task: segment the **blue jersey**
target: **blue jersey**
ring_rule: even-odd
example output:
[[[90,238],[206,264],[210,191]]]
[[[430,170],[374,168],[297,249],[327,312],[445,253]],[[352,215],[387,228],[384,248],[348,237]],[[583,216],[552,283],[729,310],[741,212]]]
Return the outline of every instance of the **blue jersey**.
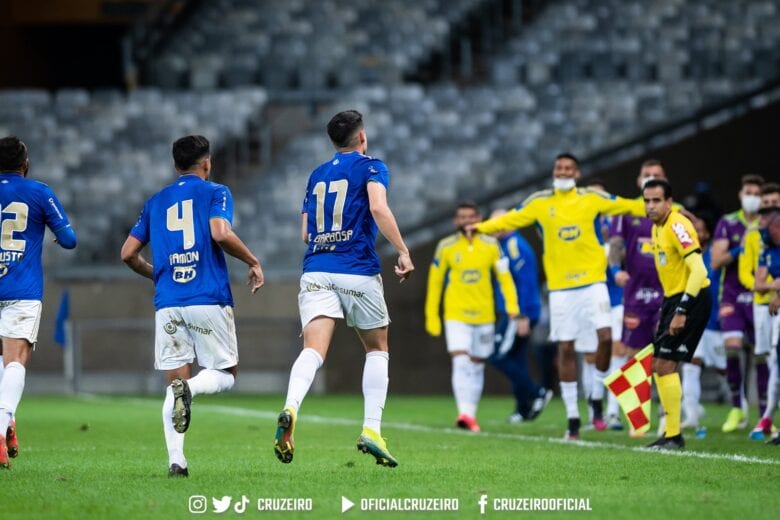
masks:
[[[758,265],[761,266],[766,267],[770,276],[775,279],[780,278],[780,246],[773,245],[769,248],[766,244],[762,244],[762,250],[759,257],[759,261]]]
[[[503,255],[509,260],[509,267],[517,291],[519,307],[522,315],[535,322],[539,319],[541,312],[541,299],[538,276],[536,257],[532,248],[519,231],[514,231],[499,240]],[[505,314],[505,304],[501,290],[495,288],[494,293],[496,297],[496,312]]]
[[[163,189],[147,201],[137,222],[129,233],[144,244],[152,242],[155,291],[154,303],[157,310],[168,307],[200,305],[233,305],[224,251],[211,239],[209,220],[213,218],[223,218],[232,224],[233,204],[231,193],[226,186],[204,180],[193,174],[188,174]]]
[[[713,270],[711,267],[711,244],[702,253],[704,263],[707,268],[710,284],[709,289],[711,293],[713,303],[709,320],[707,325],[707,329],[712,330],[720,330],[719,315],[719,305],[717,305],[720,290],[721,276],[722,269]]]
[[[380,160],[354,152],[335,154],[331,160],[315,169],[309,178],[302,210],[307,216],[308,248],[303,261],[303,272],[322,272],[365,275],[374,275],[380,273],[380,263],[375,248],[377,227],[370,210],[367,188],[368,182],[377,182],[387,188],[389,184],[389,173],[385,164]]]
[[[38,181],[27,179],[14,172],[0,173],[0,300],[15,300],[19,299],[42,300],[43,291],[42,248],[46,226],[55,233],[70,226],[68,218],[58,199],[48,186]]]

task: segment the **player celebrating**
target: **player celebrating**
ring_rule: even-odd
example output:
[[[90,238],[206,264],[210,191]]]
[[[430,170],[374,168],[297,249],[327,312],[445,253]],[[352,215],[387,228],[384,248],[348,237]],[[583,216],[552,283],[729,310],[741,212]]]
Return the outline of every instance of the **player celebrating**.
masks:
[[[732,407],[722,428],[722,432],[728,432],[747,427],[747,418],[743,406],[743,374],[740,359],[741,351],[745,345],[754,342],[753,300],[752,287],[745,287],[740,282],[738,272],[738,257],[741,249],[743,237],[749,225],[757,219],[760,202],[760,190],[764,181],[762,177],[755,175],[744,175],[741,180],[741,189],[739,193],[742,209],[723,216],[718,223],[713,236],[712,259],[712,269],[724,268],[719,311],[720,322],[727,355],[727,378],[731,394]],[[756,378],[759,391],[759,402],[765,404],[768,373],[765,356],[756,358]],[[760,405],[759,416],[763,415],[764,411]]]
[[[232,229],[233,203],[229,188],[209,181],[212,166],[209,141],[203,136],[191,135],[178,139],[172,146],[174,165],[180,177],[149,199],[122,247],[121,258],[136,273],[155,281],[155,368],[166,372],[168,385],[162,411],[163,428],[169,457],[169,477],[187,477],[189,473],[184,451],[184,434],[190,425],[191,401],[197,395],[223,392],[233,388],[238,362],[238,355],[233,312],[233,302],[224,252],[248,264],[248,284],[252,293],[264,285],[264,278],[260,263]],[[151,265],[140,253],[147,242],[151,244],[154,259]],[[202,368],[195,377],[191,377],[191,365],[196,357]]]
[[[9,458],[17,457],[19,450],[13,419],[22,396],[25,380],[26,368],[36,342],[41,315],[43,290],[42,249],[46,226],[54,233],[58,244],[65,249],[73,249],[76,245],[76,236],[57,197],[47,185],[27,178],[30,163],[26,144],[14,135],[0,139],[0,219],[2,223],[2,234],[0,238],[0,336],[2,340],[2,357],[0,361],[5,366],[0,381],[0,468],[10,468]]]
[[[705,290],[710,284],[702,257],[697,235],[692,222],[679,213],[672,211],[672,188],[665,180],[654,179],[645,183],[642,191],[647,214],[654,224],[651,232],[654,259],[664,295],[659,325],[654,342],[654,356],[653,365],[659,397],[666,413],[665,432],[659,439],[647,446],[658,449],[682,449],[685,443],[680,430],[682,388],[677,370],[679,362],[690,362],[709,319],[711,307],[711,296],[709,290]]]
[[[472,239],[467,238],[462,229],[481,220],[477,204],[465,202],[458,205],[454,219],[457,232],[439,241],[429,271],[425,309],[426,330],[431,336],[439,337],[442,327],[439,310],[444,291],[444,314],[447,349],[452,359],[452,385],[458,413],[455,426],[477,432],[481,429],[475,417],[484,385],[485,361],[494,350],[495,327],[496,319],[494,297],[491,275],[498,280],[507,316],[512,320],[519,314],[516,290],[508,265],[508,260],[503,256],[497,238],[478,234]]]
[[[466,227],[468,232],[493,233],[538,224],[543,234],[543,264],[550,292],[550,322],[552,340],[558,341],[561,390],[567,412],[568,426],[565,439],[578,439],[580,422],[577,404],[577,373],[574,343],[577,338],[597,331],[598,343],[595,362],[597,368],[591,395],[594,400],[604,396],[603,379],[609,366],[612,340],[609,295],[605,284],[607,259],[596,233],[595,223],[600,214],[611,215],[627,213],[645,215],[642,201],[625,199],[591,189],[576,189],[576,183],[580,173],[577,158],[570,154],[559,154],[556,159],[553,171],[553,189],[540,191],[530,196],[519,208],[500,217]]]
[[[327,126],[327,132],[336,151],[335,155],[312,172],[309,178],[302,210],[302,237],[308,248],[304,258],[298,302],[303,330],[303,349],[292,366],[285,406],[278,419],[274,448],[277,458],[284,463],[292,462],[294,452],[294,433],[298,410],[326,356],[336,326],[336,319],[344,318],[348,326],[354,327],[366,352],[362,384],[364,399],[364,417],[363,430],[357,441],[358,450],[374,456],[378,464],[393,467],[398,465],[381,436],[381,421],[388,388],[388,313],[384,298],[379,261],[375,248],[377,228],[399,252],[395,273],[403,282],[415,269],[387,200],[389,170],[381,160],[367,156],[367,137],[361,114],[353,109],[335,114]]]

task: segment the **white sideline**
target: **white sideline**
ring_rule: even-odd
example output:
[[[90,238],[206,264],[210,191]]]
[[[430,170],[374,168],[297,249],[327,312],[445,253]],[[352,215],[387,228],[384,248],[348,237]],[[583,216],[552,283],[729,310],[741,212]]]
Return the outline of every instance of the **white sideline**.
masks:
[[[557,438],[498,432],[482,432],[477,434],[459,429],[433,427],[409,423],[404,423],[384,421],[383,427],[401,430],[431,433],[486,437],[493,438],[534,442],[542,442],[565,445],[575,445],[580,447],[625,450],[645,454],[693,458],[709,460],[724,460],[732,462],[776,465],[780,465],[780,460],[774,459],[766,459],[736,454],[722,454],[694,451],[670,451],[654,450],[643,447],[635,447],[598,441],[568,441],[561,438]],[[230,415],[263,419],[276,420],[278,412],[258,410],[218,405],[198,405],[197,409]],[[353,419],[312,415],[305,414],[305,422],[344,426],[362,426],[362,421]],[[125,401],[147,405],[151,403],[160,404],[155,401],[144,399],[121,399]],[[98,399],[117,400],[114,398],[100,398]]]

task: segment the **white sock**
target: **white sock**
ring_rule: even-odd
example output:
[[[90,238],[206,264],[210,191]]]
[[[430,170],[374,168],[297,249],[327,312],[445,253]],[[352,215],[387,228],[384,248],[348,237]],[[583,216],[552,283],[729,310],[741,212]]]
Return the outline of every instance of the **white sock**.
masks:
[[[591,394],[591,399],[598,401],[603,400],[604,396],[605,388],[603,383],[604,379],[607,375],[607,372],[601,371],[595,368],[595,364],[594,363],[593,378],[593,384]]]
[[[683,379],[682,382],[682,401],[686,421],[698,425],[699,408],[701,393],[701,387],[700,380],[702,368],[694,363],[683,363],[682,370]]]
[[[185,434],[176,432],[173,425],[172,417],[174,405],[174,397],[170,384],[166,390],[166,395],[162,409],[162,418],[164,434],[169,458],[169,466],[176,464],[183,468],[187,468],[187,463],[183,451]]]
[[[229,390],[233,387],[235,380],[234,376],[230,373],[223,370],[215,369],[201,369],[197,375],[187,380],[192,397],[202,394],[214,394]]]
[[[381,423],[383,410],[385,406],[389,380],[388,375],[389,353],[381,351],[375,351],[366,354],[363,374],[362,385],[364,400],[364,420],[363,427],[371,429],[381,434]]]
[[[578,398],[578,386],[576,381],[570,382],[565,382],[561,381],[560,385],[562,397],[566,410],[567,418],[579,418],[579,413],[577,400]]]
[[[484,384],[484,380],[485,364],[482,362],[474,362],[469,359],[470,367],[470,377],[469,394],[468,409],[467,413],[473,417],[476,418],[477,411],[483,390]]]
[[[583,360],[582,365],[582,386],[585,399],[591,399],[592,395],[592,391],[594,386],[594,378],[595,366],[593,363],[589,363]]]
[[[768,381],[767,404],[763,418],[772,418],[778,403],[778,367],[777,362],[773,355],[769,357],[769,377]]]
[[[18,405],[21,399],[25,383],[25,368],[20,362],[11,362],[6,366],[0,385],[0,435],[4,435],[12,419]]]
[[[475,410],[471,410],[468,404],[470,399],[471,370],[470,369],[471,361],[467,355],[457,355],[452,358],[452,377],[451,377],[453,392],[455,398],[458,414],[465,414],[473,416]]]
[[[607,392],[607,416],[618,416],[620,411],[618,401],[615,395],[611,392]],[[609,373],[613,373],[623,365],[624,365],[627,360],[627,356],[612,356],[610,364]]]
[[[323,360],[319,353],[312,348],[304,348],[294,363],[291,370],[286,401],[285,408],[291,408],[297,412],[302,402],[309,390],[313,381],[317,371],[323,365]]]

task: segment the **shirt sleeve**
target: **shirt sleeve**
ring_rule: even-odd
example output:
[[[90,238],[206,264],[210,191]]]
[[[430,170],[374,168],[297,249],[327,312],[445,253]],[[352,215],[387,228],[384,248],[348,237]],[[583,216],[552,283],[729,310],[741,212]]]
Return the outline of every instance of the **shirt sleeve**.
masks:
[[[683,258],[694,252],[701,251],[697,235],[691,222],[686,218],[676,213],[672,213],[669,218],[675,219],[670,226],[671,234],[675,238],[671,241]]]
[[[712,237],[713,241],[720,239],[730,240],[729,235],[728,226],[725,219],[721,218],[718,222]]]
[[[47,185],[43,191],[43,196],[45,200],[42,201],[46,222],[46,224],[53,233],[63,228],[70,226],[69,220],[60,202],[52,190]]]
[[[755,285],[755,270],[758,264],[758,257],[757,242],[753,239],[758,235],[753,231],[746,233],[744,241],[745,242],[743,250],[738,257],[738,273],[739,279],[743,286],[751,290]]]
[[[148,243],[150,238],[149,235],[149,216],[148,201],[144,206],[135,224],[129,233],[144,244]]]
[[[598,202],[599,212],[608,215],[621,215],[626,214],[638,217],[645,217],[646,213],[643,200],[639,199],[628,199],[621,197],[612,195],[605,197],[606,193],[602,193],[592,192],[592,197],[598,197],[599,203]]]
[[[481,222],[476,225],[478,233],[490,234],[502,231],[507,231],[532,225],[537,221],[536,213],[539,205],[536,201],[532,201],[528,205],[508,212],[504,215]]]
[[[440,334],[441,324],[439,313],[445,277],[448,269],[444,257],[444,247],[440,242],[437,246],[435,254],[429,269],[426,295],[425,308],[426,330],[430,333],[436,335]]]
[[[221,218],[232,224],[233,216],[233,201],[231,191],[225,186],[221,185],[217,185],[216,189],[212,193],[211,204],[209,214],[209,219],[216,218]]]
[[[368,162],[367,167],[367,172],[366,183],[371,182],[377,182],[383,185],[387,189],[389,186],[389,171],[386,165],[382,161],[374,159]]]
[[[624,232],[625,227],[624,216],[617,216],[613,218],[610,226],[609,235],[611,237],[619,236],[625,239]]]
[[[500,289],[505,301],[505,307],[507,315],[517,315],[519,311],[517,290],[509,266],[509,259],[502,255],[500,248],[496,243],[495,247],[493,268],[495,276],[499,284]]]

